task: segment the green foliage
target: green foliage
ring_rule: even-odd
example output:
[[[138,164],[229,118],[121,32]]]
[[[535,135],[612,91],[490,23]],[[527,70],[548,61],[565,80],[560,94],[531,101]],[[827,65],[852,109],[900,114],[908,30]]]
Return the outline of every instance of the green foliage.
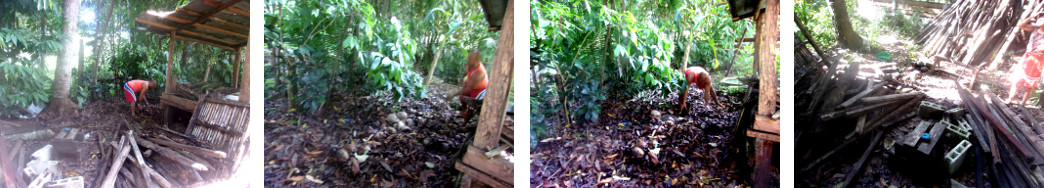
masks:
[[[676,0],[664,1],[615,2],[608,5],[585,1],[531,1],[533,30],[530,37],[531,55],[538,79],[551,78],[543,85],[531,86],[532,90],[542,91],[563,89],[554,95],[565,95],[569,104],[577,104],[572,115],[582,122],[597,121],[602,102],[608,96],[629,96],[647,90],[661,90],[663,95],[676,92],[683,84],[683,77],[679,70],[686,46],[689,46],[689,66],[702,66],[713,72],[722,73],[722,65],[737,55],[745,58],[736,58],[735,68],[744,68],[741,72],[751,72],[749,55],[752,51],[751,47],[735,48],[735,41],[746,36],[753,36],[753,25],[748,21],[733,22],[724,3],[710,0]],[[531,109],[550,109],[547,103],[535,103]],[[558,98],[549,94],[545,100]],[[736,31],[752,30],[744,34]],[[534,116],[539,113],[556,113],[535,111]],[[735,50],[739,50],[740,54],[734,54]]]
[[[829,5],[829,1],[801,1],[795,3],[795,14],[797,15],[796,19],[799,19],[804,22],[807,28],[809,29],[813,39],[825,48],[829,48],[833,46],[837,43],[836,33],[834,29],[833,17],[832,10]],[[805,37],[800,34],[795,34],[803,38]]]
[[[436,50],[441,51],[437,75],[454,80],[463,74],[464,65],[468,52],[475,50],[483,51],[483,60],[489,60],[495,50],[496,32],[486,32],[486,23],[477,4],[463,1],[422,1],[394,2],[358,0],[296,1],[277,0],[266,2],[265,26],[266,48],[266,78],[273,78],[270,84],[266,83],[266,96],[283,96],[297,107],[303,107],[311,111],[318,111],[332,94],[356,88],[373,95],[389,95],[396,101],[408,98],[418,99],[426,97],[426,86],[422,85],[424,80],[418,72],[427,72]]]
[[[8,116],[15,115],[26,108],[31,104],[36,104],[41,105],[47,103],[50,98],[50,91],[51,79],[44,76],[45,72],[40,68],[31,66],[19,65],[8,60],[7,62],[0,62],[0,115]]]

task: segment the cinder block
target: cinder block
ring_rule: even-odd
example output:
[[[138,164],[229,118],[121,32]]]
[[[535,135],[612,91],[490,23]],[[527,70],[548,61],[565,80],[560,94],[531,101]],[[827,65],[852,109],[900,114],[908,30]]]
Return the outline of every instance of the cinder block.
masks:
[[[950,117],[954,119],[962,119],[965,113],[965,110],[962,108],[958,107],[946,111],[945,113]]]
[[[44,173],[44,174],[37,176],[34,179],[28,186],[30,188],[43,188],[45,184],[51,180],[52,179],[52,175],[49,173]]]
[[[927,101],[921,101],[921,104],[919,109],[918,114],[921,118],[928,119],[937,119],[941,118],[944,112],[943,108],[937,104]]]
[[[962,140],[960,143],[948,152],[945,154],[945,159],[949,168],[948,171],[952,174],[961,166],[966,156],[967,150],[971,147],[971,143],[967,140]]]
[[[968,139],[971,133],[970,130],[966,129],[966,128],[959,125],[955,125],[950,123],[946,121],[942,121],[943,124],[946,125],[946,129],[947,133],[950,133],[951,137],[962,139]]]
[[[50,182],[44,187],[49,188],[83,188],[84,186],[84,182],[82,176],[77,176],[73,177],[56,180]]]
[[[966,130],[972,131],[972,128],[968,122],[964,119],[958,119],[958,125]]]

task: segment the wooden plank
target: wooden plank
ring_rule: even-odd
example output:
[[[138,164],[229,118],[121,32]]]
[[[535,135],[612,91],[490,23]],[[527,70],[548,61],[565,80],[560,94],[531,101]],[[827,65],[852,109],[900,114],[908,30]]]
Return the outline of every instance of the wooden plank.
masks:
[[[197,27],[198,29],[203,30],[211,31],[225,34],[244,39],[248,38],[248,36],[244,34],[235,32],[220,28],[207,25],[198,23],[194,23],[193,26]]]
[[[182,36],[174,36],[176,39],[188,41],[195,42],[211,46],[220,48],[221,49],[230,50],[234,50],[234,48],[224,45],[222,45],[212,42],[191,38],[186,37]]]
[[[212,16],[230,7],[231,7],[237,3],[241,2],[243,0],[233,0],[229,2],[224,4],[223,4],[212,10],[210,12],[204,13],[198,16],[196,20],[192,21],[192,23],[200,23],[206,20],[207,18]],[[189,25],[183,25],[179,27],[174,30],[177,31],[184,29],[184,28]]]
[[[509,5],[504,16],[503,26],[503,30],[500,34],[498,41],[497,50],[491,69],[487,91],[487,96],[481,109],[475,139],[472,145],[486,150],[491,149],[496,147],[498,143],[503,121],[506,115],[507,101],[511,83],[514,58],[513,53],[513,19],[513,5]]]
[[[929,133],[930,135],[930,139],[928,142],[921,144],[916,149],[927,156],[938,142],[938,140],[942,137],[945,130],[946,125],[941,122],[938,122],[934,124]]]
[[[138,161],[137,164],[139,168],[145,168],[142,166],[146,166],[143,159],[140,149],[137,144],[137,142],[134,135],[132,130],[128,130],[127,132],[127,136],[129,139],[130,143],[132,147],[131,148],[137,161]],[[143,181],[144,185],[147,186],[151,184],[152,184],[152,182],[149,176],[151,176],[149,174],[145,173],[142,174],[144,180]],[[141,183],[143,182],[138,182]]]
[[[164,140],[156,138],[147,138],[147,140],[151,141],[158,144],[173,148],[175,148],[191,152],[192,153],[211,157],[220,158],[226,158],[227,154],[223,151],[219,151],[203,148],[187,145],[182,144]]]
[[[909,132],[908,133],[904,138],[906,138],[900,143],[907,146],[912,147],[916,146],[917,141],[921,138],[921,133],[924,133],[929,128],[931,124],[926,121],[921,121],[915,128],[915,129]]]
[[[893,2],[907,6],[924,8],[935,9],[943,9],[948,5],[946,4],[924,1],[908,0],[871,0],[871,1],[879,3],[889,3],[889,4],[893,3]]]
[[[780,136],[777,134],[768,133],[752,130],[748,130],[747,132],[747,136],[754,138],[771,141],[774,142],[780,142]]]
[[[877,131],[876,135],[869,145],[860,158],[854,165],[855,165],[854,169],[849,172],[843,182],[841,183],[842,187],[853,187],[851,183],[854,178],[862,173],[862,168],[866,162],[868,157],[877,145],[883,134],[883,131]]]
[[[159,146],[156,144],[144,139],[138,139],[140,145],[153,150],[157,152],[162,156],[184,166],[188,166],[196,170],[203,171],[208,171],[209,169],[201,163],[192,160],[186,157],[171,149]]]
[[[175,96],[171,94],[170,94],[165,93],[161,95],[161,104],[165,104],[171,106],[190,112],[194,112],[196,109],[193,101]]]
[[[780,132],[780,123],[778,119],[773,119],[772,117],[768,116],[756,115],[755,117],[754,130],[756,130],[764,132],[773,133],[778,135]]]
[[[487,174],[494,179],[505,182],[513,185],[513,176],[514,168],[513,164],[505,159],[499,158],[487,158],[485,155],[486,150],[481,149],[473,146],[469,146],[462,160],[464,164],[469,166],[477,170]]]
[[[243,15],[249,17],[249,12],[238,8],[234,6],[233,6],[226,9],[224,10],[234,13]],[[222,5],[219,3],[215,2],[212,0],[204,0],[204,4],[210,6],[216,7],[220,7]]]
[[[115,182],[117,173],[122,166],[124,162],[131,150],[130,145],[123,145],[121,148],[119,153],[115,159],[115,161],[110,167],[109,173],[106,175],[101,187],[114,187]]]
[[[455,164],[455,168],[459,170],[468,176],[472,180],[479,180],[480,182],[493,187],[514,187],[511,185],[497,180],[488,174],[485,173],[465,164],[461,161],[457,161]]]
[[[188,38],[193,40],[200,41],[205,44],[214,46],[231,48],[227,46],[239,43],[237,42],[222,39],[212,36],[191,31],[186,30],[182,30],[178,32],[180,34],[189,35],[211,41],[204,41],[204,40]],[[135,21],[162,29],[172,31],[176,29],[176,27],[140,18],[135,18]],[[183,36],[175,35],[176,36],[184,38]],[[225,45],[219,44],[215,44],[219,42]],[[164,34],[163,32],[159,34]]]
[[[240,83],[239,101],[247,105],[242,105],[249,109],[250,89],[250,73],[249,75],[250,69],[250,51],[248,46],[246,54],[245,63],[243,63]],[[261,37],[261,32],[251,32],[256,37]]]

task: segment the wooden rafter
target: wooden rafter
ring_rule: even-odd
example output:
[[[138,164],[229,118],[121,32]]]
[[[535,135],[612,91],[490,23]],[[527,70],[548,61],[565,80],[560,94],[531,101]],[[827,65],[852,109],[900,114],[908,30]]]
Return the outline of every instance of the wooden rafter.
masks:
[[[243,0],[233,0],[229,2],[224,4],[223,4],[215,9],[207,13],[205,13],[199,16],[195,20],[191,22],[193,24],[186,24],[179,27],[174,31],[182,30],[189,25],[193,25],[196,23],[206,23],[204,22],[208,19],[205,19],[212,16],[228,8],[233,6],[238,3],[242,1]],[[190,12],[192,11],[188,11],[186,12]]]
[[[239,43],[218,38],[186,30],[183,30],[178,33],[190,35],[204,39],[222,43],[226,43],[223,45],[217,45],[223,47],[227,47],[234,44],[239,44]],[[140,18],[135,18],[135,21],[148,25],[157,27],[166,30],[172,31],[176,29],[175,27],[163,24]],[[164,33],[159,33],[162,34]],[[214,42],[209,42],[212,43]],[[212,44],[207,44],[210,45]]]
[[[234,13],[243,15],[249,17],[249,12],[238,8],[236,7],[230,7],[227,9],[226,10]],[[219,7],[222,5],[219,3],[215,2],[212,0],[205,0],[204,3],[206,5],[215,7]]]

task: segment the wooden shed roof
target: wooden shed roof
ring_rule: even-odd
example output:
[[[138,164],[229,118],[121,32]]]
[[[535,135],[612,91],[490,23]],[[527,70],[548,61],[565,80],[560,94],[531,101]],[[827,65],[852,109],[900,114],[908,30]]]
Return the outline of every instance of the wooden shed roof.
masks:
[[[174,39],[200,43],[224,49],[232,50],[245,46],[249,32],[249,2],[242,0],[195,0],[170,12],[160,12],[151,10],[140,13],[135,21],[146,26],[145,30],[151,32],[167,36],[174,31]]]

